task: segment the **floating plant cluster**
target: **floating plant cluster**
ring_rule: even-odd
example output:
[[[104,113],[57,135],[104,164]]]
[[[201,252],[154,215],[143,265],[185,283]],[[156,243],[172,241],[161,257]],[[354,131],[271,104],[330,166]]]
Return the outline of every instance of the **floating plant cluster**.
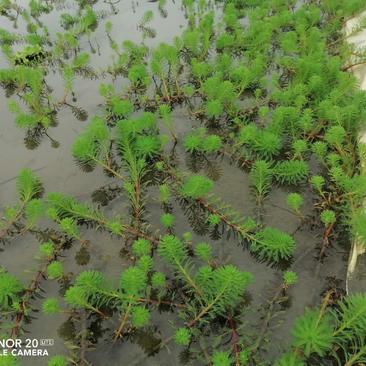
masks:
[[[362,293],[346,295],[337,285],[327,286],[317,307],[307,309],[293,322],[291,344],[272,358],[264,351],[273,333],[273,318],[282,311],[299,279],[292,266],[298,255],[294,235],[263,223],[264,208],[274,187],[284,187],[288,194],[282,205],[297,218],[299,229],[316,222],[322,233],[321,244],[312,250],[315,260],[322,264],[337,237],[366,239],[366,216],[361,206],[366,190],[366,177],[360,173],[360,158],[365,153],[358,140],[366,118],[366,96],[349,70],[355,65],[366,62],[366,54],[350,45],[342,29],[346,21],[365,9],[364,0],[253,0],[205,1],[181,0],[188,26],[172,42],[147,46],[158,33],[151,25],[154,17],[169,17],[165,1],[159,0],[155,11],[147,11],[137,25],[142,42],[115,41],[111,16],[118,12],[118,2],[105,1],[109,11],[93,10],[98,1],[74,0],[74,13],[61,1],[31,0],[26,8],[10,0],[0,0],[0,15],[14,24],[15,30],[0,28],[0,47],[9,66],[0,69],[0,83],[9,99],[8,105],[17,126],[26,131],[25,145],[33,150],[47,137],[56,149],[60,143],[51,137],[61,109],[66,108],[87,125],[74,141],[70,151],[83,176],[99,168],[111,181],[94,192],[92,204],[61,192],[45,192],[39,177],[29,169],[22,169],[17,178],[18,201],[4,210],[0,223],[0,239],[6,246],[25,233],[35,236],[40,244],[36,255],[39,266],[31,283],[26,285],[8,272],[5,265],[0,267],[0,338],[20,338],[37,310],[47,317],[64,313],[81,328],[69,349],[69,354],[53,356],[47,361],[49,366],[90,365],[87,354],[100,345],[88,330],[89,324],[108,322],[108,341],[115,346],[154,326],[154,313],[168,311],[173,315],[170,336],[158,340],[146,356],[153,356],[172,342],[181,347],[181,362],[215,366],[275,365],[280,366],[329,365],[359,366],[366,363],[366,295]],[[84,236],[89,230],[106,233],[118,241],[128,266],[123,268],[118,278],[111,278],[99,270],[90,269],[74,274],[66,272],[67,250],[78,245],[86,254],[89,243]],[[251,289],[257,274],[239,268],[215,254],[219,239],[228,247],[234,241],[257,262],[257,268],[274,268],[282,275],[264,309],[256,333],[249,332],[245,324],[252,308],[248,297],[264,297]],[[215,193],[215,183],[223,174],[219,163],[226,160],[247,177],[257,212],[246,217]],[[93,117],[79,105],[74,83],[83,83],[80,77],[96,82],[103,103]],[[93,33],[102,27],[112,55],[108,65],[100,71],[91,65],[98,52]],[[59,32],[53,33],[42,21],[42,17],[56,10],[60,11]],[[44,280],[59,282],[61,297],[51,297],[41,291]],[[61,98],[56,97],[47,79],[51,71],[63,80]],[[116,215],[107,207],[118,199],[129,207],[123,215]],[[181,134],[176,117],[177,110],[187,113],[185,133]],[[11,356],[1,356],[0,366],[19,365],[21,360]],[[181,232],[182,223],[176,215],[177,207],[183,211],[190,226]],[[152,219],[149,209],[155,202],[162,212],[158,221]],[[313,218],[307,211],[306,189],[311,192]],[[35,309],[32,302],[39,296],[43,297],[41,308]],[[205,236],[205,241],[196,242],[195,234]],[[18,24],[26,25],[24,33],[18,30]],[[136,366],[146,361],[138,358]]]

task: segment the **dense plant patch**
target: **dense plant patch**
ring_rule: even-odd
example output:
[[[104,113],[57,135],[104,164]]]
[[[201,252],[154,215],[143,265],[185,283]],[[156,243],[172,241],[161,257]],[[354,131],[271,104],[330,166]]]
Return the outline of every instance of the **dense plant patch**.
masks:
[[[293,321],[291,332],[292,343],[274,352],[266,352],[274,334],[275,317],[287,309],[292,290],[301,279],[292,266],[302,259],[293,233],[265,224],[265,207],[273,190],[281,188],[288,193],[283,205],[298,221],[298,231],[315,227],[321,234],[320,245],[308,247],[321,267],[335,241],[366,240],[366,217],[361,205],[366,192],[366,177],[360,173],[360,159],[365,152],[358,141],[366,119],[366,97],[350,70],[354,65],[366,62],[366,54],[350,45],[343,31],[344,23],[365,9],[364,0],[323,0],[319,1],[263,0],[217,2],[182,0],[187,26],[173,42],[149,46],[147,41],[158,33],[150,24],[155,17],[167,17],[166,1],[158,0],[155,12],[147,11],[137,25],[143,40],[137,44],[125,38],[121,45],[114,38],[114,25],[108,18],[119,5],[107,1],[109,12],[94,9],[97,1],[77,0],[74,14],[65,7],[59,18],[60,32],[51,32],[41,19],[65,3],[31,0],[27,8],[7,0],[0,0],[0,14],[18,27],[21,23],[25,30],[0,28],[0,45],[8,66],[0,69],[0,83],[9,99],[8,105],[17,126],[25,130],[25,144],[33,150],[48,139],[56,149],[60,143],[52,137],[53,128],[65,122],[57,117],[62,109],[70,109],[78,120],[87,121],[83,132],[75,139],[70,152],[86,180],[92,171],[101,170],[109,179],[109,183],[93,192],[90,203],[61,192],[45,191],[38,175],[25,167],[19,174],[16,185],[19,200],[4,210],[0,223],[0,239],[4,244],[4,250],[22,235],[29,234],[37,238],[39,245],[36,255],[39,268],[30,284],[24,284],[0,262],[0,338],[21,338],[33,316],[51,317],[64,314],[78,331],[71,341],[68,354],[54,356],[47,360],[49,366],[88,365],[88,353],[102,343],[95,338],[91,329],[96,324],[108,324],[106,339],[114,348],[146,331],[159,335],[157,342],[149,345],[146,357],[152,357],[171,344],[179,345],[181,363],[219,366],[272,365],[281,366],[322,365],[363,365],[366,361],[366,294],[347,294],[338,283],[326,283],[318,305],[307,309]],[[78,246],[79,262],[87,264],[89,242],[84,235],[91,231],[108,234],[119,243],[126,266],[122,267],[118,278],[111,278],[102,271],[91,268],[73,274],[64,269],[70,248]],[[223,173],[220,165],[224,160],[248,178],[248,186],[256,208],[251,216],[245,216],[217,194],[215,188]],[[249,297],[262,301],[264,295],[255,292],[256,275],[265,268],[275,269],[280,279],[262,305],[255,332],[248,330],[253,310]],[[81,77],[97,83],[103,104],[93,116],[79,105],[75,84],[84,82]],[[233,246],[233,241],[256,261],[257,274],[240,268],[217,255],[218,245]],[[99,70],[91,64],[97,49],[93,34],[102,27],[105,42],[109,42],[112,55],[108,66]],[[154,330],[156,313],[170,314],[167,337]],[[56,97],[47,79],[52,71],[64,82],[61,97]],[[41,290],[45,280],[60,284],[60,296],[49,296]],[[0,365],[19,365],[22,360],[2,355]],[[179,126],[175,113],[182,110],[188,115],[185,127]],[[117,202],[125,207],[117,216],[110,207]],[[159,206],[158,220],[150,213],[153,204]],[[32,305],[39,295],[43,297],[40,309]],[[137,357],[135,365],[147,362],[143,357]]]

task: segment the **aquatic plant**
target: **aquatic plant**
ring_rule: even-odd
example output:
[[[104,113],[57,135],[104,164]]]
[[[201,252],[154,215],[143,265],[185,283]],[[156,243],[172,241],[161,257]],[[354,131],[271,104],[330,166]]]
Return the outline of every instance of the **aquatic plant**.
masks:
[[[53,35],[41,18],[63,3],[53,4],[32,1],[24,8],[7,1],[0,2],[0,13],[13,22],[23,21],[25,32],[0,29],[0,46],[9,66],[0,70],[0,84],[11,99],[9,106],[18,126],[26,129],[28,147],[36,147],[43,135],[49,137],[54,147],[58,144],[48,134],[62,108],[68,108],[80,120],[88,120],[88,112],[76,104],[79,77],[95,80],[100,76],[113,79],[98,88],[102,102],[73,143],[72,155],[77,165],[86,172],[101,168],[107,182],[92,194],[94,205],[56,191],[42,199],[42,184],[30,170],[21,171],[17,183],[19,202],[5,210],[0,221],[0,240],[8,241],[25,233],[35,236],[40,243],[36,259],[40,266],[29,286],[25,287],[5,270],[0,272],[0,303],[12,337],[18,337],[31,317],[33,298],[41,292],[41,280],[57,280],[64,301],[46,295],[41,307],[44,315],[66,313],[78,331],[69,346],[70,357],[54,356],[48,360],[49,365],[85,364],[89,347],[98,341],[94,328],[102,326],[107,317],[112,340],[137,342],[146,351],[146,335],[163,333],[155,325],[156,311],[170,310],[174,335],[153,345],[146,353],[153,354],[172,340],[185,349],[180,356],[188,361],[216,366],[273,364],[277,366],[334,363],[350,366],[365,362],[365,299],[363,294],[345,296],[338,287],[326,291],[321,306],[309,309],[294,321],[292,346],[275,361],[265,352],[274,318],[293,302],[291,288],[301,281],[301,272],[294,272],[289,266],[295,253],[295,238],[271,225],[272,218],[262,205],[256,221],[239,210],[249,208],[242,195],[238,195],[238,210],[218,196],[223,182],[227,191],[231,186],[223,179],[234,180],[232,173],[239,166],[238,174],[249,174],[249,184],[259,208],[266,198],[269,207],[277,207],[273,199],[273,186],[289,185],[291,189],[285,200],[289,209],[302,219],[296,231],[320,220],[324,225],[318,265],[321,273],[325,251],[340,228],[354,238],[365,239],[365,214],[361,208],[366,192],[366,184],[359,162],[362,151],[356,148],[359,132],[365,119],[366,94],[358,90],[355,78],[347,72],[354,62],[364,64],[366,57],[348,45],[339,27],[365,6],[362,0],[309,2],[299,5],[292,1],[229,1],[213,6],[213,2],[184,0],[182,4],[187,20],[187,28],[170,43],[148,43],[157,33],[150,25],[157,15],[149,8],[136,25],[142,34],[142,42],[114,39],[113,13],[118,13],[118,3],[107,2],[111,12],[93,10],[93,1],[76,1],[77,6],[63,9],[59,20],[63,31]],[[89,242],[83,238],[85,230],[93,243],[95,230],[104,237],[109,234],[115,239],[125,263],[117,281],[93,269],[66,274],[60,252],[77,243],[87,252]],[[282,270],[274,289],[260,307],[259,325],[242,310],[252,306],[245,295],[253,276],[231,264],[232,252],[225,258],[230,239],[239,245],[237,252],[248,249],[258,266],[273,265]],[[101,49],[93,33],[102,22],[113,55],[108,65],[97,72],[91,65]],[[51,73],[62,80],[61,99],[56,99],[48,82]],[[167,17],[166,0],[159,0],[156,7],[162,17]],[[180,109],[190,116],[192,124],[184,123],[175,114]],[[307,183],[316,195],[313,208],[307,196]],[[181,208],[192,230],[182,228]],[[53,228],[38,228],[41,218]],[[229,161],[233,166],[220,169],[220,161]],[[207,235],[204,242],[195,239],[195,235]],[[1,357],[0,363],[14,360]],[[104,201],[96,196],[105,193]]]
[[[322,316],[319,311],[308,311],[295,321],[293,333],[295,341],[294,340],[294,345],[303,351],[305,356],[309,356],[313,352],[321,356],[331,348],[333,337],[333,329],[329,318]]]
[[[181,190],[183,195],[187,197],[194,198],[198,198],[203,197],[209,193],[213,187],[213,182],[209,179],[205,177],[198,175],[194,175],[190,177],[184,182],[184,183]]]
[[[270,164],[263,160],[258,160],[254,162],[254,163],[251,169],[249,177],[250,177],[250,183],[252,188],[254,192],[258,203],[262,202],[263,200],[268,194],[270,190],[272,181],[272,177],[273,173]]]
[[[254,239],[251,243],[250,249],[254,254],[258,255],[261,259],[277,261],[285,259],[289,259],[292,255],[295,247],[295,243],[292,237],[287,234],[282,232],[275,228],[267,227],[255,234]]]
[[[297,193],[291,193],[287,195],[287,204],[290,209],[297,215],[301,218],[304,218],[303,214],[301,212],[301,207],[303,206],[304,200],[301,194]]]
[[[2,310],[16,309],[20,299],[20,295],[23,290],[23,286],[18,279],[1,269],[0,274],[0,306]]]
[[[285,184],[298,184],[302,182],[307,178],[309,171],[308,165],[305,161],[299,160],[293,160],[289,161],[284,161],[277,163],[274,169],[274,176],[280,183]]]
[[[3,218],[0,222],[0,240],[3,240],[12,234],[13,230],[17,230],[16,226],[24,216],[25,222],[23,230],[24,232],[32,228],[33,226],[44,213],[44,207],[42,203],[38,198],[43,194],[43,187],[38,177],[29,169],[22,169],[18,175],[16,183],[17,193],[19,197],[19,203],[14,206],[5,209]]]

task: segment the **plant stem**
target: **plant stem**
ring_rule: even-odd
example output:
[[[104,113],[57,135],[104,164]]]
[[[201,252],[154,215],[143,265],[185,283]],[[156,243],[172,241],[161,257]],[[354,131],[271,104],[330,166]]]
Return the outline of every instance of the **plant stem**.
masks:
[[[180,271],[184,276],[191,286],[194,288],[198,295],[202,296],[203,294],[202,290],[201,290],[190,276],[183,266],[182,266],[180,262],[176,261],[176,265],[177,265]]]
[[[358,352],[351,357],[345,364],[344,366],[350,366],[354,365],[355,362],[364,355],[366,354],[366,345],[364,345],[364,346],[360,348]]]
[[[126,311],[123,317],[119,327],[117,331],[113,340],[113,342],[114,344],[121,335],[123,331],[125,325],[128,319],[132,306],[132,300],[130,300],[128,304],[127,310]]]
[[[96,162],[96,163],[100,165],[106,170],[113,174],[116,177],[122,180],[123,181],[125,181],[125,177],[124,177],[116,171],[102,161],[98,159],[94,158],[96,157],[92,157],[90,158]]]
[[[237,333],[236,325],[233,319],[231,314],[230,313],[228,320],[231,330],[231,341],[233,346],[233,350],[235,357],[235,366],[241,366],[240,361],[240,348],[238,344],[239,338],[238,331]]]
[[[323,234],[323,243],[320,252],[319,256],[319,260],[321,260],[323,257],[325,253],[326,248],[329,246],[329,236],[331,235],[334,225],[334,223],[333,223],[329,225],[328,226],[325,230]]]

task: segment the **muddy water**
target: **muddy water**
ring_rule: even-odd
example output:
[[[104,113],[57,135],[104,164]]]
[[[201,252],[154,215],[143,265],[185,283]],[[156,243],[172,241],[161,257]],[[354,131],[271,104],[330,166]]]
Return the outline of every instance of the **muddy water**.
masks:
[[[0,207],[15,201],[15,178],[20,168],[28,167],[36,171],[43,181],[46,191],[59,191],[74,195],[82,200],[90,200],[90,194],[99,187],[114,180],[104,176],[100,169],[86,175],[74,164],[70,151],[71,145],[87,122],[77,122],[69,110],[62,109],[58,114],[59,126],[50,130],[50,135],[61,144],[54,149],[46,138],[37,149],[30,151],[23,144],[24,132],[15,127],[12,115],[7,111],[5,93],[0,89],[0,108],[1,112],[0,135]],[[286,311],[277,318],[273,324],[278,326],[272,334],[274,340],[268,348],[268,359],[272,360],[281,349],[287,347],[290,337],[289,330],[295,317],[301,314],[306,306],[317,305],[327,282],[326,277],[331,276],[341,279],[345,277],[346,261],[342,254],[346,250],[335,243],[329,250],[323,264],[319,264],[315,257],[321,241],[321,232],[317,226],[306,225],[299,229],[299,220],[285,209],[286,196],[292,189],[274,188],[260,213],[264,224],[276,227],[294,235],[297,245],[294,261],[291,268],[299,275],[299,283],[291,289]],[[88,351],[86,357],[95,366],[143,365],[160,366],[180,364],[179,357],[181,349],[171,343],[151,358],[147,356],[158,340],[168,338],[174,331],[168,321],[176,319],[174,314],[155,311],[153,318],[153,327],[146,332],[137,334],[133,339],[124,340],[111,345],[112,334],[117,324],[117,319],[110,319],[102,324],[93,324],[94,338],[98,341],[93,350]],[[136,27],[145,10],[154,10],[155,16],[151,26],[157,30],[157,37],[146,41],[150,46],[162,41],[171,42],[174,36],[180,34],[186,23],[180,2],[167,2],[168,18],[159,16],[156,3],[147,1],[121,1],[115,4],[117,14],[112,14],[109,4],[99,1],[94,8],[107,16],[100,21],[100,26],[90,39],[97,52],[92,57],[93,66],[101,70],[110,63],[111,51],[105,37],[103,22],[108,19],[114,23],[112,35],[119,43],[126,39],[140,42],[141,36]],[[193,242],[206,241],[213,244],[215,255],[224,262],[231,263],[254,274],[256,280],[249,288],[247,297],[251,307],[245,312],[248,335],[256,335],[261,324],[262,307],[281,283],[281,270],[259,263],[233,239],[222,238],[216,241],[193,234]],[[129,263],[121,254],[122,242],[106,234],[82,229],[83,237],[89,240],[88,251],[90,255],[90,261],[80,266],[80,248],[77,244],[62,254],[66,272],[73,276],[85,269],[100,270],[117,284],[121,270]],[[248,175],[225,160],[218,160],[222,174],[220,179],[216,182],[214,192],[233,207],[245,216],[259,214],[250,191]],[[24,326],[30,338],[53,338],[56,344],[49,348],[50,355],[68,353],[67,344],[80,326],[68,321],[67,315],[45,317],[38,312],[34,312],[32,321]],[[28,235],[11,241],[0,255],[0,263],[27,285],[39,265],[35,256],[38,244],[34,237]],[[102,100],[98,93],[99,82],[111,82],[108,78],[98,82],[78,79],[75,84],[77,103],[91,115],[98,113]],[[183,109],[174,113],[175,128],[179,139],[193,125]],[[174,213],[177,217],[176,233],[180,234],[190,230],[189,224],[177,202],[174,206]],[[160,227],[159,218],[161,211],[157,202],[152,201],[148,203],[149,220],[156,229]],[[58,31],[58,16],[66,9],[60,9],[41,18],[51,31]],[[126,202],[120,198],[113,201],[106,210],[107,216],[126,212]],[[42,289],[47,296],[60,296],[60,285],[53,281],[43,281]],[[54,89],[54,95],[61,97],[64,88],[58,74],[49,74],[48,82]],[[46,359],[22,358],[21,365],[47,365]],[[306,199],[306,215],[313,216],[311,192],[304,192]],[[35,309],[39,309],[42,299],[35,299],[32,303]],[[185,158],[182,149],[178,146],[183,167]],[[82,45],[90,52],[90,45],[86,40]],[[71,1],[67,9],[72,12]],[[0,23],[4,27],[11,25]]]

